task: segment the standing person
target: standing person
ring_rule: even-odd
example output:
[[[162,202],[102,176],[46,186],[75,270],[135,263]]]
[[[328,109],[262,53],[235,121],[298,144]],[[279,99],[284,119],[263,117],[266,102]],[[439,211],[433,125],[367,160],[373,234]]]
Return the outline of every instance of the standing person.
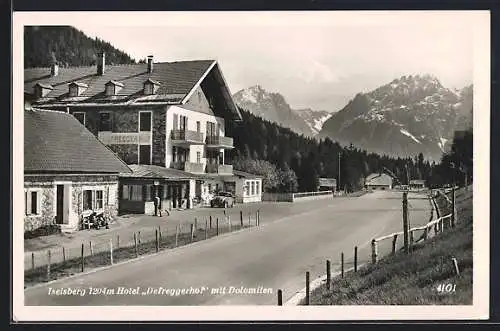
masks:
[[[155,216],[161,216],[159,217],[163,216],[161,214],[161,201],[160,197],[156,196],[154,200],[155,202]]]

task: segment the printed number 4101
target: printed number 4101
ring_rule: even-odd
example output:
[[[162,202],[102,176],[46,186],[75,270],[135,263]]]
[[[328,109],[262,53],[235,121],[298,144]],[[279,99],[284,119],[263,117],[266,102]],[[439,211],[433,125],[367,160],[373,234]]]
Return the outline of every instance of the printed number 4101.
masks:
[[[456,290],[456,284],[446,283],[448,284],[438,284],[437,287],[437,292],[440,293],[454,293]]]

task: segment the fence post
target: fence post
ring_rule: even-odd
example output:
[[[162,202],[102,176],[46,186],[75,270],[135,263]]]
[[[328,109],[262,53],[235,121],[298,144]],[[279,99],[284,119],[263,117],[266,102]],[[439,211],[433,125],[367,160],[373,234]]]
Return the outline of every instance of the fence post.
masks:
[[[85,260],[84,255],[84,245],[82,242],[81,249],[81,272],[84,272],[84,258]]]
[[[92,241],[89,241],[90,256],[93,256],[93,252]]]
[[[257,213],[257,223],[260,227],[260,211],[258,208]]]
[[[120,246],[120,237],[121,236],[117,235],[117,248],[121,247]]]
[[[218,237],[219,233],[219,219],[217,216],[216,221],[216,234]]]
[[[194,224],[190,224],[190,231],[191,237],[190,235],[191,239],[191,242],[193,242],[194,238]]]
[[[255,215],[255,225],[258,226],[259,225],[258,222],[258,212],[256,212]]]
[[[240,211],[240,224],[243,229],[243,213],[241,209]]]
[[[278,306],[282,306],[283,305],[282,296],[282,291],[280,288],[277,293],[278,299]]]
[[[229,215],[227,216],[229,228],[229,232],[232,232],[232,226],[230,216]]]
[[[330,290],[331,282],[331,267],[330,260],[327,260],[326,262],[326,266],[327,282],[326,286],[328,290]]]
[[[408,219],[408,210],[407,203],[408,205],[407,196],[407,192],[403,192],[403,227],[404,247],[405,251],[408,255],[409,251],[409,235],[408,230],[409,232]]]
[[[391,252],[393,256],[396,253],[396,249],[397,237],[399,235],[395,234],[394,234],[392,242],[392,252]]]
[[[35,268],[35,256],[33,251],[32,253],[32,262],[31,267],[33,271]]]
[[[452,263],[453,262],[456,274],[457,275],[461,274],[460,273],[457,259],[453,257],[452,259]]]
[[[47,279],[50,279],[51,265],[51,252],[50,248],[47,252],[48,256],[47,254],[48,261],[47,266]]]
[[[66,262],[66,260],[65,247],[63,246],[62,248],[63,262]]]
[[[157,228],[155,231],[156,247],[156,251],[158,254],[159,250],[159,232]]]
[[[452,189],[452,193],[451,204],[452,204],[451,209],[452,207],[451,216],[451,227],[454,228],[455,226],[455,189],[454,185]]]
[[[212,215],[209,216],[210,222],[210,229],[212,229]]]
[[[114,262],[113,259],[113,242],[111,237],[109,241],[110,251],[110,263],[112,266]]]
[[[194,225],[196,231],[198,229],[198,225],[197,218],[196,216],[194,220]]]
[[[377,243],[375,239],[372,239],[371,244],[372,252],[371,256],[372,254],[372,262],[374,265],[377,261]]]
[[[410,230],[409,232],[410,238],[410,251],[413,247],[414,243],[414,230]]]
[[[206,220],[205,225],[205,241],[208,237],[208,220]]]
[[[341,278],[344,278],[344,254],[345,253],[341,252]]]
[[[310,274],[308,270],[306,273],[306,292],[305,301],[305,305],[309,305],[310,303]]]
[[[358,252],[358,248],[359,247],[355,246],[354,251],[354,272],[357,272],[357,268]]]
[[[134,241],[135,253],[137,259],[138,256],[138,244],[137,235],[135,231],[134,233]]]
[[[178,245],[179,228],[179,225],[177,225],[176,228],[175,243],[175,247],[179,246]]]
[[[162,239],[162,235],[161,228],[162,227],[158,226],[159,243],[161,244]]]
[[[138,231],[137,234],[137,238],[138,244],[141,244],[141,231]]]
[[[251,214],[249,211],[248,216],[248,223],[250,227],[251,225]]]

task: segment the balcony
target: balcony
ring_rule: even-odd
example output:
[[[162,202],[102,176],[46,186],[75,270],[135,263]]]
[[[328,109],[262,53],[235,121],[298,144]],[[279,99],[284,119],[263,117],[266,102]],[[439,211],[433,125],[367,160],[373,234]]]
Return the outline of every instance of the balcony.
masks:
[[[194,163],[186,161],[184,162],[172,162],[170,167],[174,169],[182,170],[191,173],[204,173],[204,164],[200,163]]]
[[[204,143],[203,134],[200,132],[188,130],[173,130],[172,129],[171,134],[172,143],[176,145],[184,146],[195,145],[203,145]]]
[[[224,164],[207,164],[206,168],[206,172],[209,173],[225,175],[232,175],[233,173],[233,167],[232,165]]]
[[[233,144],[233,138],[229,137],[221,136],[207,136],[206,140],[207,148],[225,148],[230,149],[234,147]]]

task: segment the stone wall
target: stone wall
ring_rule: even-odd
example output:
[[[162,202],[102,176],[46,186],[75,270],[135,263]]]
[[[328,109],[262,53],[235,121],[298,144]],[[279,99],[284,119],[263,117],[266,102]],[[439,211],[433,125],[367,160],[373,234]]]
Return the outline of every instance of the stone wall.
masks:
[[[165,161],[166,145],[166,110],[164,108],[153,111],[153,122],[152,153],[152,164],[155,165],[166,167]]]
[[[30,231],[45,225],[55,224],[56,220],[56,185],[64,183],[71,184],[71,204],[70,216],[76,220],[79,229],[80,227],[80,220],[83,207],[83,190],[89,189],[94,190],[103,190],[103,202],[104,212],[109,216],[113,218],[117,216],[118,212],[118,177],[115,175],[50,175],[46,176],[42,175],[25,175],[24,189],[30,192],[30,190],[36,190],[40,195],[39,201],[40,205],[40,211],[38,215],[25,215],[24,220],[24,231]]]

